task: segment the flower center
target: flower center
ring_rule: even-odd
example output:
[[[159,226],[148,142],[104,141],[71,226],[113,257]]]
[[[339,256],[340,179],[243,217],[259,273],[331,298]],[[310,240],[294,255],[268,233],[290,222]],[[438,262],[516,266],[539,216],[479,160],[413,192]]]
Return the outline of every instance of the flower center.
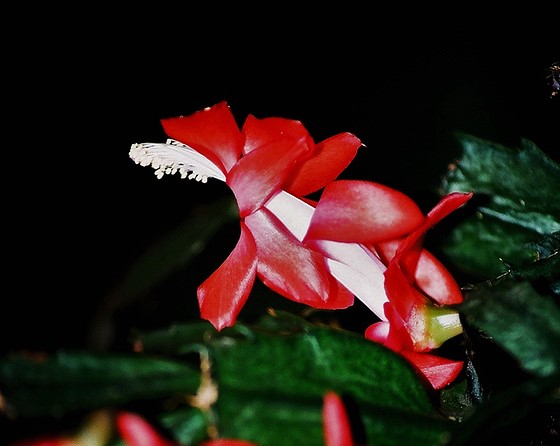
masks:
[[[142,166],[150,166],[155,169],[156,176],[160,179],[166,174],[172,175],[179,172],[182,179],[187,178],[206,183],[209,177],[225,181],[225,175],[217,166],[205,157],[189,146],[172,139],[168,139],[165,144],[161,143],[150,143],[132,144],[129,154],[131,159]]]

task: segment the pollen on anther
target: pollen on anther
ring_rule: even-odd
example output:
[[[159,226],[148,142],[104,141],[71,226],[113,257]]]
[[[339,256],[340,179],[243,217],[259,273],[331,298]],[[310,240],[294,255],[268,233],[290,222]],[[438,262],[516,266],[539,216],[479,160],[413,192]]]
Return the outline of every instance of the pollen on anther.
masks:
[[[214,165],[200,154],[188,146],[172,139],[168,139],[166,144],[154,144],[150,143],[140,144],[132,144],[129,155],[138,164],[145,166],[151,166],[155,171],[156,178],[160,179],[165,175],[172,175],[179,173],[182,178],[194,179],[195,181],[206,183],[210,177],[225,181],[225,175]]]

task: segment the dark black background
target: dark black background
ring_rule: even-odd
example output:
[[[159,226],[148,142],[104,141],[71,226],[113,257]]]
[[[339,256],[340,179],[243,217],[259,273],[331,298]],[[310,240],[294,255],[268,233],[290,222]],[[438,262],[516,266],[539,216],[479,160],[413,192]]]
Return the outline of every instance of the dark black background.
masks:
[[[51,350],[86,346],[90,322],[105,296],[149,243],[187,217],[194,207],[229,192],[221,184],[202,185],[173,178],[156,179],[151,169],[139,167],[128,158],[129,147],[134,142],[165,141],[158,119],[192,112],[226,99],[240,124],[249,113],[257,117],[278,116],[301,120],[317,141],[343,131],[354,133],[366,144],[344,176],[377,181],[407,192],[427,210],[436,203],[435,190],[447,166],[459,152],[452,134],[460,130],[513,147],[526,137],[558,161],[560,157],[560,97],[551,98],[545,79],[547,67],[560,59],[559,37],[552,10],[510,12],[489,18],[488,11],[463,9],[462,13],[409,11],[404,4],[382,13],[374,8],[337,8],[306,11],[286,4],[274,8],[224,11],[218,4],[203,12],[186,5],[179,10],[112,11],[93,6],[71,11],[33,10],[33,18],[18,17],[18,31],[5,56],[4,108],[5,200],[5,285],[2,301],[2,350]],[[163,297],[126,316],[130,326],[156,325],[196,317],[195,287],[224,259],[228,248],[221,245],[215,256],[206,256],[206,264],[174,278],[161,292]]]

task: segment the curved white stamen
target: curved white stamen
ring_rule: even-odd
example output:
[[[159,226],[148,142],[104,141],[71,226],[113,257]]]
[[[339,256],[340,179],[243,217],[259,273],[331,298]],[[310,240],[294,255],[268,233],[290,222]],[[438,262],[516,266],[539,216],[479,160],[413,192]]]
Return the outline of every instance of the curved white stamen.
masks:
[[[161,179],[166,174],[172,175],[179,172],[182,178],[194,179],[201,182],[206,183],[208,178],[215,178],[222,181],[226,179],[225,175],[215,164],[192,148],[173,139],[168,139],[166,143],[151,143],[133,144],[129,152],[130,158],[142,166],[150,166],[155,169],[156,176]]]

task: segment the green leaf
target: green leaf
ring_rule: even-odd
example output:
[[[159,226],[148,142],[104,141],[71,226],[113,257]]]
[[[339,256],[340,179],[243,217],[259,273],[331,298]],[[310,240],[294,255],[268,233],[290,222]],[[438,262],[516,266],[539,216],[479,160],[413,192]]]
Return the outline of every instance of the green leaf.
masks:
[[[123,404],[133,401],[170,398],[178,394],[195,394],[200,382],[200,371],[180,362],[133,354],[121,355],[74,353],[65,352],[49,358],[33,358],[21,356],[0,359],[0,389],[11,411],[15,411],[16,415],[26,417],[48,416],[61,417],[77,410],[86,410]]]
[[[424,384],[405,360],[397,354],[354,333],[308,323],[294,316],[283,314],[264,318],[259,324],[251,327],[238,324],[219,333],[209,326],[200,340],[194,340],[196,331],[188,326],[142,334],[139,339],[145,351],[182,355],[202,346],[206,348],[212,360],[212,369],[219,391],[216,413],[220,435],[251,440],[263,446],[277,445],[280,438],[284,444],[299,445],[323,445],[321,411],[323,394],[330,389],[335,390],[347,401],[359,420],[363,436],[376,445],[395,445],[400,444],[435,445],[442,444],[452,428],[450,421],[439,414],[433,404]],[[179,338],[182,332],[185,336],[183,343]]]
[[[519,266],[511,270],[511,276],[519,280],[545,280],[552,284],[550,288],[555,294],[560,295],[560,292],[557,288],[560,281],[560,231],[544,237],[540,240],[531,244],[537,253],[537,260],[529,264]]]
[[[464,134],[458,134],[458,139],[463,149],[463,154],[456,166],[448,174],[445,180],[446,191],[474,191],[491,196],[491,201],[483,211],[501,220],[525,227],[542,234],[550,233],[560,230],[560,202],[557,197],[560,186],[560,167],[534,144],[523,138],[520,151]]]
[[[502,222],[494,218],[485,216],[480,213],[473,217],[464,219],[461,223],[456,226],[441,245],[441,249],[447,259],[462,271],[473,276],[486,279],[495,277],[508,271],[511,264],[527,264],[537,259],[537,253],[530,245],[540,236],[533,232],[511,224]]]
[[[466,322],[484,332],[513,357],[517,359],[521,368],[537,376],[547,377],[560,372],[560,309],[552,297],[538,294],[529,281],[519,282],[507,278],[494,284],[481,284],[466,294],[464,303],[458,306],[459,311],[465,316]]]
[[[535,378],[514,386],[494,395],[476,408],[462,423],[458,424],[447,446],[466,446],[482,444],[505,445],[549,445],[556,444],[558,440],[558,430],[553,426],[558,426],[560,411],[560,378],[558,374],[547,378]]]
[[[462,191],[472,191],[476,193],[472,201],[476,206],[475,211],[458,226],[442,246],[443,253],[460,268],[469,273],[488,278],[507,271],[509,266],[523,264],[537,257],[531,243],[560,230],[560,167],[530,141],[522,139],[521,150],[513,149],[468,135],[459,134],[458,139],[463,151],[459,160],[443,180],[443,192]]]
[[[166,429],[174,434],[174,438],[182,445],[191,445],[200,443],[207,438],[208,419],[201,409],[185,407],[173,411],[162,414],[160,418],[161,425]]]

